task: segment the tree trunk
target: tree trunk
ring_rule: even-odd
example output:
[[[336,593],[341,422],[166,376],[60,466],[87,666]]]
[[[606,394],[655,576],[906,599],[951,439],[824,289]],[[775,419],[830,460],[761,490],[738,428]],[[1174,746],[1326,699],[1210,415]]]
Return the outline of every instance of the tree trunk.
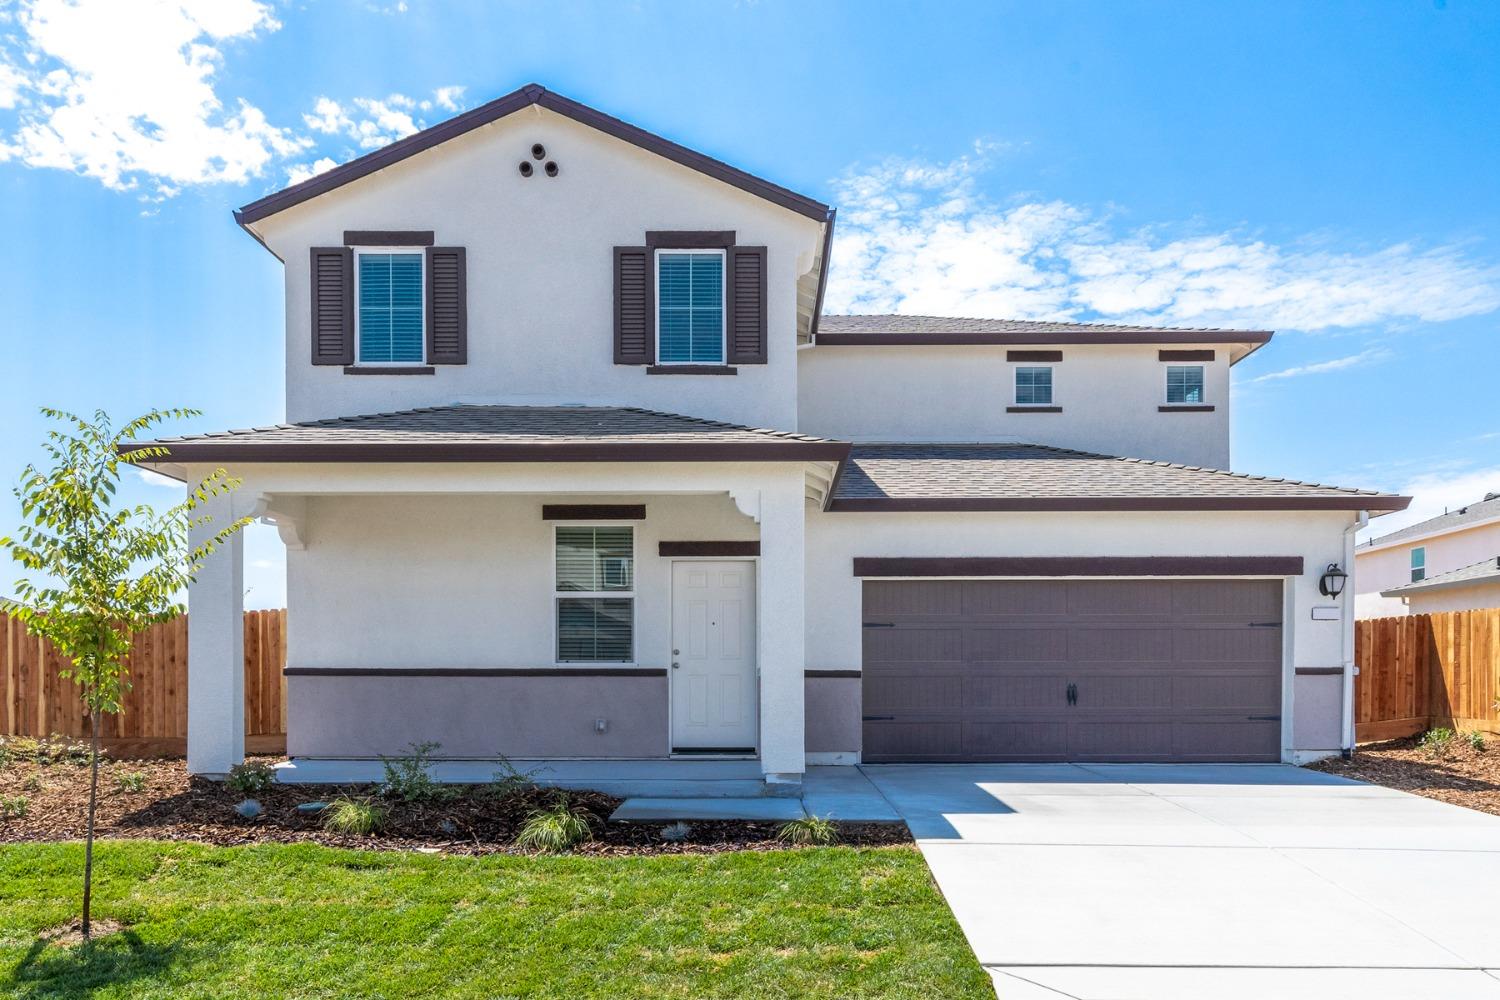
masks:
[[[95,817],[96,813],[99,760],[100,722],[98,712],[90,712],[91,729],[91,765],[90,788],[86,827],[84,883],[83,891],[81,932],[84,939],[89,940],[91,932],[91,886]]]

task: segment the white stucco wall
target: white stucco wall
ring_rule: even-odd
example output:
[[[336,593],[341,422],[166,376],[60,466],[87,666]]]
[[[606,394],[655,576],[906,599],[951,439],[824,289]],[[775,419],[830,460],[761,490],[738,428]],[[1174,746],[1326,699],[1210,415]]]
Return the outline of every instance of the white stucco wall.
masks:
[[[1411,614],[1422,614],[1477,609],[1500,608],[1500,581],[1492,581],[1487,583],[1449,587],[1431,591],[1414,593],[1409,596],[1409,610]]]
[[[1359,618],[1382,617],[1409,613],[1399,598],[1382,598],[1380,592],[1411,582],[1410,573],[1411,549],[1425,547],[1426,574],[1429,578],[1500,555],[1500,521],[1424,538],[1415,538],[1376,548],[1360,547],[1356,552],[1353,587],[1358,597],[1356,607]]]
[[[1294,677],[1295,667],[1339,668],[1344,658],[1342,622],[1311,620],[1312,607],[1338,604],[1318,594],[1317,579],[1325,564],[1343,560],[1343,531],[1354,515],[1342,512],[1121,513],[1100,513],[810,514],[807,534],[808,600],[807,664],[809,669],[859,669],[862,655],[861,620],[862,580],[852,574],[852,559],[859,556],[957,557],[1008,556],[1303,556],[1304,574],[1290,582],[1284,626],[1288,655],[1284,680],[1283,745],[1292,749],[1295,690],[1301,686]],[[1340,708],[1337,699],[1320,699],[1313,710],[1327,713]],[[1303,732],[1326,732],[1325,726],[1305,726]]]
[[[512,115],[255,224],[286,264],[287,417],[292,421],[456,402],[631,405],[791,430],[796,425],[796,281],[811,268],[822,237],[820,223],[538,107]],[[433,376],[349,376],[338,366],[310,365],[309,247],[342,245],[344,230],[434,230],[437,244],[467,247],[469,364],[439,367]],[[613,246],[643,245],[646,230],[735,230],[739,244],[768,247],[768,364],[741,366],[735,376],[647,376],[643,367],[613,365]],[[537,141],[560,166],[559,176],[522,178],[516,168]]]
[[[1162,413],[1157,408],[1166,403],[1166,363],[1158,361],[1158,349],[1175,345],[1064,345],[1062,362],[1053,363],[1054,402],[1062,413],[1006,413],[1014,401],[1014,369],[1021,365],[1006,361],[1008,347],[863,347],[823,346],[800,351],[799,385],[800,429],[805,432],[857,441],[1026,442],[1217,468],[1230,469],[1229,350],[1218,347],[1215,362],[1205,363],[1205,403],[1215,407],[1214,412]]]

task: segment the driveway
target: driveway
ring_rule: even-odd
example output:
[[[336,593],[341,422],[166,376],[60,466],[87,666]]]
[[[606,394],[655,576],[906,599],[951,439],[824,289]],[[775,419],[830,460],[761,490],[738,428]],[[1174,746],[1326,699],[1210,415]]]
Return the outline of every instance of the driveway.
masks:
[[[866,765],[861,768],[908,823],[981,963],[992,972],[1000,1000],[1203,1000],[1313,1000],[1500,999],[1500,940],[1494,912],[1500,896],[1500,818],[1367,784],[1282,765]]]

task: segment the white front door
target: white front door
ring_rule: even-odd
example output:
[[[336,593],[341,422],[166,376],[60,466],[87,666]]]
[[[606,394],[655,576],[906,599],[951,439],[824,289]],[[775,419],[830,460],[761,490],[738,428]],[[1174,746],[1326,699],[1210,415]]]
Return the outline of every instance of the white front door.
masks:
[[[757,745],[756,605],[755,564],[749,561],[689,562],[673,563],[673,613],[671,670],[672,748],[677,751],[752,753]]]

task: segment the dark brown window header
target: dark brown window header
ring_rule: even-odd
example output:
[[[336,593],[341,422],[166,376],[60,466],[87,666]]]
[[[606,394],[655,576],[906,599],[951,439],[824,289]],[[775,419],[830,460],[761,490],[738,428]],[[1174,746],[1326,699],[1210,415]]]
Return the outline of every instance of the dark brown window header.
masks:
[[[854,557],[852,574],[858,577],[1071,577],[1254,576],[1300,576],[1304,568],[1303,557],[1293,556],[1213,557],[1181,556],[1166,557],[1147,556],[1143,557],[963,557],[956,558],[924,557]]]
[[[1158,355],[1159,361],[1166,362],[1211,362],[1215,360],[1217,354],[1212,350],[1159,350]]]
[[[646,373],[652,375],[737,375],[737,368],[733,366],[717,365],[675,364],[677,365],[652,365],[646,367]]]
[[[410,246],[425,247],[435,245],[435,231],[343,231],[343,242],[345,246]]]
[[[760,555],[760,541],[659,541],[659,557],[744,557]]]
[[[736,242],[736,231],[646,231],[646,246],[652,249],[704,249],[727,248],[734,246]]]
[[[1215,411],[1215,406],[1211,404],[1169,404],[1158,406],[1158,412],[1211,412]]]
[[[1006,407],[1006,413],[1060,413],[1064,411],[1061,406],[1052,406],[1012,405]]]
[[[420,365],[398,366],[361,366],[352,365],[343,367],[343,373],[347,375],[431,375],[435,374],[435,368],[431,366]]]
[[[1063,352],[1047,350],[1016,350],[1007,352],[1007,362],[1055,363],[1063,361]]]
[[[645,504],[622,504],[614,505],[592,504],[543,505],[543,520],[644,520],[646,516]]]
[[[854,669],[806,669],[803,677],[811,679],[829,679],[840,678],[857,679],[862,676],[862,671]]]

